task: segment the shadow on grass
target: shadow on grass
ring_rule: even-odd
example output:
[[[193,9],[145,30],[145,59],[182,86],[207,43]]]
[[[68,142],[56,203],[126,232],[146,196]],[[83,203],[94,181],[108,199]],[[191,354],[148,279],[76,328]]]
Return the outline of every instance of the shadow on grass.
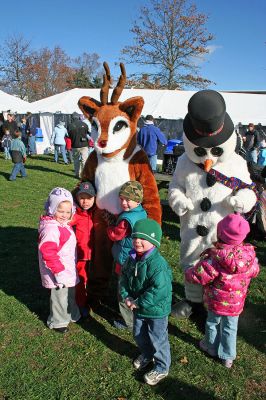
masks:
[[[245,341],[255,348],[265,354],[265,340],[266,322],[265,318],[266,312],[266,305],[262,304],[252,304],[247,301],[243,312],[240,316],[239,320],[239,324],[238,335],[242,337]]]
[[[176,240],[180,242],[180,229],[178,223],[179,225],[179,218],[172,210],[168,205],[163,205],[162,210],[162,227],[163,235],[167,237],[171,240]]]
[[[0,171],[0,175],[1,175],[8,181],[12,170],[12,167],[10,170],[10,173],[5,173],[7,172]]]
[[[45,322],[49,312],[49,291],[41,287],[41,281],[39,272],[37,248],[38,233],[37,229],[16,227],[7,227],[5,228],[0,228],[0,266],[1,276],[5,278],[0,280],[0,289],[5,292],[8,296],[14,296],[20,302],[26,305],[30,311],[38,315],[41,320]]]
[[[191,399],[191,400],[195,399],[200,400],[218,400],[222,399],[218,397],[212,393],[208,393],[196,387],[197,386],[190,385],[179,380],[169,377],[168,377],[154,388],[154,392],[162,398],[166,400],[186,400]]]
[[[26,168],[26,170],[36,170],[42,172],[50,172],[55,173],[60,175],[64,175],[69,177],[73,177],[74,179],[74,172],[72,173],[73,174],[64,172],[49,168],[40,166],[38,165],[27,165]]]

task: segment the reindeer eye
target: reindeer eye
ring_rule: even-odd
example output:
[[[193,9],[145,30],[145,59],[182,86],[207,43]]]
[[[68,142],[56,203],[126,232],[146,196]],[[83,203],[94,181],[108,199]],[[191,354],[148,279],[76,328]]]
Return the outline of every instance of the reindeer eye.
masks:
[[[124,121],[118,121],[115,125],[113,131],[113,132],[117,132],[124,128],[128,127],[127,123]]]
[[[96,130],[97,132],[98,130],[98,126],[96,122],[94,120],[91,125],[92,125],[92,128]]]

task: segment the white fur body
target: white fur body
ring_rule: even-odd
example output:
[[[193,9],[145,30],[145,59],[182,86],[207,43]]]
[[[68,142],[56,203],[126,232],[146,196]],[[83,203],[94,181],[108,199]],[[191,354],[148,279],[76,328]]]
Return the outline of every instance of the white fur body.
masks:
[[[140,150],[140,146],[136,146],[131,156],[126,160],[122,159],[126,150],[119,152],[116,156],[109,158],[104,158],[101,154],[97,154],[98,162],[95,175],[95,183],[97,191],[96,201],[98,208],[105,209],[114,214],[119,214],[122,210],[119,198],[119,191],[122,185],[126,182],[130,180],[129,169],[129,163],[131,159],[136,152]]]
[[[199,258],[200,254],[217,240],[217,223],[224,217],[230,213],[234,212],[234,208],[230,203],[230,198],[234,197],[231,189],[217,182],[213,186],[209,187],[206,182],[206,172],[201,169],[191,161],[185,153],[178,160],[175,172],[171,183],[169,187],[169,204],[180,217],[181,228],[180,226],[181,243],[180,256],[181,266],[184,268],[194,264]],[[214,169],[229,177],[234,176],[246,183],[251,183],[250,177],[245,160],[240,156],[235,153],[233,153],[227,162],[217,163]],[[249,189],[242,189],[238,191],[237,196],[243,197],[244,203],[244,212],[247,212],[255,205],[256,197],[253,191]],[[205,212],[201,210],[200,203],[204,198],[208,198],[211,202],[211,209]],[[207,236],[199,236],[195,228],[199,225],[204,225],[209,231]],[[189,198],[194,208],[189,210],[184,206]]]

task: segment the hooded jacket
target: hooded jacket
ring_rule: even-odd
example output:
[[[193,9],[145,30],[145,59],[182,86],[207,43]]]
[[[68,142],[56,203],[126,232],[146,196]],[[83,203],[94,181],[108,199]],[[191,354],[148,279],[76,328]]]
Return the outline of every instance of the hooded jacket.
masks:
[[[248,287],[251,279],[259,274],[259,266],[253,246],[249,244],[231,245],[217,242],[214,248],[210,248],[203,252],[200,260],[195,266],[188,268],[185,272],[186,280],[191,283],[196,283],[204,286],[204,302],[209,310],[219,315],[232,316],[237,316],[242,312],[247,294]]]
[[[60,283],[63,283],[67,287],[74,287],[79,281],[77,276],[76,267],[75,251],[76,247],[76,238],[73,229],[67,224],[62,225],[52,217],[43,216],[40,218],[39,229],[39,242],[38,246],[40,274],[41,274],[42,285],[47,288],[56,288],[57,284],[54,275],[56,274],[60,274]]]
[[[60,145],[66,145],[65,138],[68,134],[67,130],[66,130],[65,126],[59,123],[56,126],[51,137],[51,144]]]
[[[68,132],[70,138],[72,143],[72,148],[77,148],[88,147],[88,140],[87,136],[88,132],[88,125],[85,123],[79,120],[79,115],[73,112],[72,117],[72,123],[69,125]]]

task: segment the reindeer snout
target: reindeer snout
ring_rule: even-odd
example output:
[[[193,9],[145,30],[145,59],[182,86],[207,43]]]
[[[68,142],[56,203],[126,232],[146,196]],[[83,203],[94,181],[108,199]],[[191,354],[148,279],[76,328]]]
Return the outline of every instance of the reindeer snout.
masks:
[[[105,148],[107,144],[107,140],[100,140],[102,141],[98,142],[98,144],[101,148]]]

